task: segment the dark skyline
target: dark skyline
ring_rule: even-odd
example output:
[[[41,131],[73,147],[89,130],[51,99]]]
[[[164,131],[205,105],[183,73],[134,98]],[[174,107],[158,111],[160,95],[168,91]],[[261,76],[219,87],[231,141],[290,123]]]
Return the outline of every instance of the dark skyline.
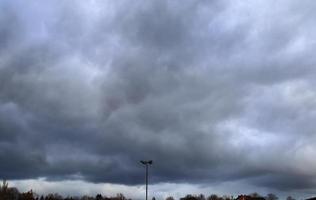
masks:
[[[137,197],[143,195],[144,171],[138,160],[153,159],[155,163],[151,169],[150,182],[158,196],[205,192],[222,194],[258,192],[263,194],[271,192],[281,195],[287,194],[299,197],[316,194],[316,137],[314,124],[316,119],[315,49],[316,39],[315,19],[316,1],[267,0],[253,1],[214,0],[210,1],[109,1],[44,1],[0,0],[0,179],[7,179],[23,189],[29,185],[40,191],[49,191],[64,186],[64,193],[76,192],[70,183],[87,188],[87,192],[106,186],[109,192],[122,190]]]

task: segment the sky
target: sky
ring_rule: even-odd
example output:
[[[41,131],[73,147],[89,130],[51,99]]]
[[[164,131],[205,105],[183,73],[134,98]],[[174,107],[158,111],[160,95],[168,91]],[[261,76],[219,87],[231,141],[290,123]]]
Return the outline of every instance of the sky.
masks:
[[[7,179],[11,185],[17,187],[22,191],[32,189],[39,193],[58,192],[67,195],[91,194],[102,193],[108,195],[121,192],[135,199],[142,199],[144,195],[144,168],[138,160],[151,159],[155,162],[150,168],[150,195],[162,199],[170,195],[178,198],[187,194],[224,194],[233,195],[257,192],[263,195],[272,192],[280,196],[308,197],[316,194],[316,129],[314,125],[316,120],[316,58],[314,54],[316,50],[316,2],[311,0],[298,1],[290,0],[246,0],[242,1],[228,0],[197,1],[191,0],[173,1],[169,0],[137,1],[118,0],[112,1],[90,0],[67,1],[47,0],[0,0],[0,179]]]

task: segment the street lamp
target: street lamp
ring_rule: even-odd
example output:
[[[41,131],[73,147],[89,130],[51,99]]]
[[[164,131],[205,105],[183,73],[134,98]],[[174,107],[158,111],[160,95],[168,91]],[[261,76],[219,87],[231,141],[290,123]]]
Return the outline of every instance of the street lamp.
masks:
[[[143,160],[139,161],[144,165],[146,166],[146,200],[147,200],[148,196],[148,165],[154,164],[153,163],[153,161],[151,160],[146,160],[148,161]]]

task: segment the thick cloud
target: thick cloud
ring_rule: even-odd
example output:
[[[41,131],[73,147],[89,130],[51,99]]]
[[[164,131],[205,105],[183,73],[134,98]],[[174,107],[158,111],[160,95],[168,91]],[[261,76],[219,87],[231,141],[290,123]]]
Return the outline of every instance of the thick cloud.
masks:
[[[259,187],[274,188],[285,191],[311,189],[316,189],[315,135],[313,124],[316,118],[315,110],[316,106],[315,71],[315,46],[314,9],[316,4],[310,1],[298,4],[290,1],[210,1],[206,2],[188,1],[139,1],[132,4],[127,1],[110,2],[84,1],[75,3],[51,1],[40,2],[8,1],[3,0],[0,6],[0,178],[20,179],[44,177],[50,180],[62,180],[77,179],[98,183],[115,183],[133,185],[143,183],[143,170],[138,161],[142,159],[153,159],[152,183],[174,183],[213,184],[228,181],[242,181]]]

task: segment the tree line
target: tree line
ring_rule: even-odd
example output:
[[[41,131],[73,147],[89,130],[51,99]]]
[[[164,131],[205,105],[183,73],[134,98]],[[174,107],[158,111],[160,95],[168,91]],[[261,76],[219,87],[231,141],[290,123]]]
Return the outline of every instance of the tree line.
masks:
[[[31,190],[27,192],[19,192],[17,188],[9,187],[7,181],[3,181],[3,182],[0,186],[0,200],[132,200],[127,198],[122,194],[118,194],[113,197],[109,197],[98,194],[95,196],[87,196],[87,195],[79,197],[64,197],[56,192],[55,194],[39,195]],[[220,196],[213,194],[207,197],[202,194],[198,195],[187,195],[179,200],[280,200],[276,195],[271,193],[266,195],[267,196],[262,196],[257,193],[253,193],[248,195],[240,195],[235,198],[232,196]],[[175,200],[171,195],[164,200]],[[295,200],[293,197],[289,196],[285,200]],[[152,199],[155,200],[155,198]]]
[[[8,183],[7,181],[3,181],[3,182],[0,186],[0,200],[130,200],[132,199],[128,199],[122,194],[117,194],[117,195],[113,197],[109,197],[103,196],[100,194],[98,194],[94,197],[86,195],[79,197],[64,197],[61,195],[57,193],[44,195],[39,195],[34,192],[31,190],[27,192],[19,192],[17,188],[13,187],[8,187]]]

